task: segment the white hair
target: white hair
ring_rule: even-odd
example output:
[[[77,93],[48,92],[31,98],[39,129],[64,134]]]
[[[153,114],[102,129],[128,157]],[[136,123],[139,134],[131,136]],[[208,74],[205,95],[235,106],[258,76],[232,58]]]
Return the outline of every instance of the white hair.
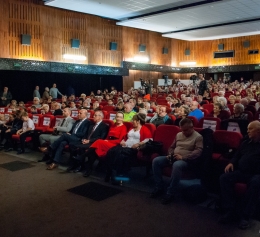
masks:
[[[225,107],[227,104],[227,99],[224,97],[218,97],[217,100],[219,103],[223,102]]]

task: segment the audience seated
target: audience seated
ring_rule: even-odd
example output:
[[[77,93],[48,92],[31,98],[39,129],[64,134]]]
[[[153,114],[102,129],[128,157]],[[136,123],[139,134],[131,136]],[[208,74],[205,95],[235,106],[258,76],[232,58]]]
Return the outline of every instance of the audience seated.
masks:
[[[84,174],[84,176],[88,177],[91,173],[93,164],[95,160],[95,157],[89,155],[90,151],[85,150],[89,149],[92,144],[99,139],[105,139],[107,136],[109,128],[107,124],[103,122],[104,115],[102,111],[100,110],[96,110],[94,114],[93,121],[94,123],[89,125],[89,126],[86,132],[83,136],[81,141],[79,140],[73,141],[69,143],[70,147],[72,160],[71,161],[72,165],[66,170],[68,171],[72,171],[70,170],[76,169],[76,173],[84,169],[83,164],[85,160],[85,157],[88,156],[88,161],[86,166],[86,170]]]
[[[162,200],[162,204],[167,204],[174,200],[174,199],[178,193],[178,187],[181,176],[183,171],[194,164],[194,161],[201,155],[203,147],[203,140],[202,136],[193,129],[193,124],[191,120],[185,117],[180,123],[181,132],[177,134],[176,138],[173,143],[169,149],[167,156],[160,156],[154,159],[152,164],[153,168],[155,187],[154,191],[151,193],[150,197],[153,198],[160,196],[164,193],[164,188],[162,177],[162,169],[168,166],[172,166],[172,171],[170,183],[165,196]]]
[[[239,228],[244,229],[248,228],[250,224],[250,220],[255,210],[257,202],[259,201],[260,183],[260,148],[259,144],[260,140],[260,121],[254,121],[249,124],[248,129],[248,139],[245,140],[239,148],[237,152],[233,157],[230,162],[225,168],[225,173],[220,176],[221,198],[223,208],[225,212],[219,220],[219,222],[225,224],[236,220],[237,214],[239,209],[240,217]],[[239,182],[247,183],[247,188],[244,200],[241,202],[240,206],[236,206],[236,203],[234,191],[235,184]]]
[[[246,120],[248,119],[248,115],[244,113],[244,106],[242,104],[238,103],[234,105],[234,110],[233,112],[234,114],[230,116],[230,119],[241,119]]]
[[[172,120],[171,119],[167,114],[166,110],[166,106],[160,106],[159,109],[158,114],[157,114],[152,118],[151,118],[149,122],[154,124],[157,127],[162,124],[172,124]]]
[[[188,106],[184,105],[182,105],[179,110],[178,118],[176,118],[175,122],[174,120],[174,125],[179,126],[180,121],[188,116],[190,112],[190,108]]]
[[[199,105],[197,101],[192,101],[190,107],[191,112],[187,115],[189,116],[193,116],[197,118],[199,120],[204,117],[204,116],[201,110],[199,108],[198,110],[198,105]]]
[[[124,108],[124,120],[125,122],[129,122],[132,121],[133,117],[136,113],[137,112],[133,111],[133,107],[132,104],[128,103],[125,103]]]
[[[207,116],[209,117],[213,117],[218,118],[222,120],[224,120],[229,119],[230,115],[228,112],[223,110],[223,106],[219,103],[215,103],[213,109],[213,111]]]

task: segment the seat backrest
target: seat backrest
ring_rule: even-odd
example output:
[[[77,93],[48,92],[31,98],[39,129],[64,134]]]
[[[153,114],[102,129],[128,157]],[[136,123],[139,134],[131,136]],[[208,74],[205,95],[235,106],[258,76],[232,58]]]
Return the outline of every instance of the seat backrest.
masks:
[[[150,123],[145,123],[144,126],[146,126],[150,131],[152,135],[152,137],[153,137],[156,130],[156,126],[154,124]]]
[[[254,117],[254,119],[260,121],[260,111],[256,112],[256,113]]]
[[[109,119],[103,119],[103,122],[107,124],[109,127],[110,128],[114,125],[114,121],[113,121]]]
[[[6,107],[5,110],[6,113],[12,113],[13,111],[13,109],[8,107]]]
[[[245,109],[245,111],[251,111],[253,114],[253,116],[256,112],[256,108],[254,106],[250,105],[248,105]]]
[[[40,125],[41,126],[47,127],[51,127],[51,124],[52,126],[54,120],[54,116],[52,115],[43,115]]]
[[[35,126],[40,126],[42,119],[43,115],[39,114],[33,114],[32,119],[33,121]]]
[[[87,118],[93,118],[94,114],[94,111],[92,110],[88,110],[87,114]]]
[[[206,109],[200,109],[202,112],[204,116],[205,117],[209,115],[209,111]]]
[[[252,112],[250,111],[244,111],[243,113],[247,114],[248,116],[248,121],[250,122],[254,120],[254,116]]]
[[[3,113],[5,112],[6,107],[0,107],[0,112]]]
[[[233,114],[233,111],[234,105],[230,104],[227,104],[227,105],[229,109],[231,114]]]
[[[71,117],[74,118],[78,118],[79,110],[72,110],[71,113]]]
[[[241,142],[243,137],[242,136],[240,133],[230,131],[220,130],[216,130],[213,134],[214,142],[219,145],[220,144],[224,144],[228,145],[229,148],[238,148]]]
[[[133,126],[132,122],[125,122],[127,121],[123,122],[123,123],[126,127],[127,128],[127,132],[129,132],[133,127]]]
[[[199,121],[196,117],[192,116],[187,116],[187,118],[191,119],[193,123],[193,126],[196,127],[199,125]]]
[[[114,111],[115,107],[113,106],[105,105],[104,107],[103,105],[103,110],[110,111]]]
[[[181,131],[179,127],[172,125],[162,125],[158,126],[154,134],[154,141],[159,141],[163,143],[163,148],[162,150],[164,155],[166,155],[168,151],[169,148],[173,142],[178,132],[179,133]]]
[[[59,125],[60,123],[61,125],[61,121],[65,118],[61,115],[56,115],[58,116],[55,116],[51,127],[55,127]]]
[[[200,119],[198,127],[201,128],[209,128],[213,130],[213,131],[220,130],[221,122],[222,121],[218,118],[212,117],[202,117],[204,118]]]
[[[203,109],[209,110],[208,111],[210,114],[213,110],[214,105],[212,104],[204,104],[203,107]]]
[[[106,119],[114,120],[116,115],[117,111],[107,111],[107,114]]]

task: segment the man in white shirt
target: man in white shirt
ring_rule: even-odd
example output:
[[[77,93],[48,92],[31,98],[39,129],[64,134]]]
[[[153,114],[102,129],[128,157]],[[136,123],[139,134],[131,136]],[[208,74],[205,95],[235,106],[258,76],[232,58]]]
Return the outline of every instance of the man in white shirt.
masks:
[[[23,127],[21,129],[17,131],[17,135],[20,135],[20,148],[17,153],[17,154],[21,154],[25,152],[25,143],[26,137],[30,136],[32,131],[36,128],[35,127],[33,120],[28,117],[28,113],[27,112],[23,112],[21,116],[21,117],[23,121]]]

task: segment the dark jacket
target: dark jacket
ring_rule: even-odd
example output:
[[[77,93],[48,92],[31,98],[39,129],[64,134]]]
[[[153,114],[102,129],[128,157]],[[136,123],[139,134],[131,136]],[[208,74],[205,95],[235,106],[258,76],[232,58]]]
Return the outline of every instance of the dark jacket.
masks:
[[[86,134],[84,138],[85,139],[89,140],[89,144],[91,144],[95,142],[96,140],[101,139],[105,139],[107,136],[109,130],[109,126],[105,123],[103,122],[102,121],[94,131],[92,134],[93,127],[96,125],[94,123],[90,125]]]

